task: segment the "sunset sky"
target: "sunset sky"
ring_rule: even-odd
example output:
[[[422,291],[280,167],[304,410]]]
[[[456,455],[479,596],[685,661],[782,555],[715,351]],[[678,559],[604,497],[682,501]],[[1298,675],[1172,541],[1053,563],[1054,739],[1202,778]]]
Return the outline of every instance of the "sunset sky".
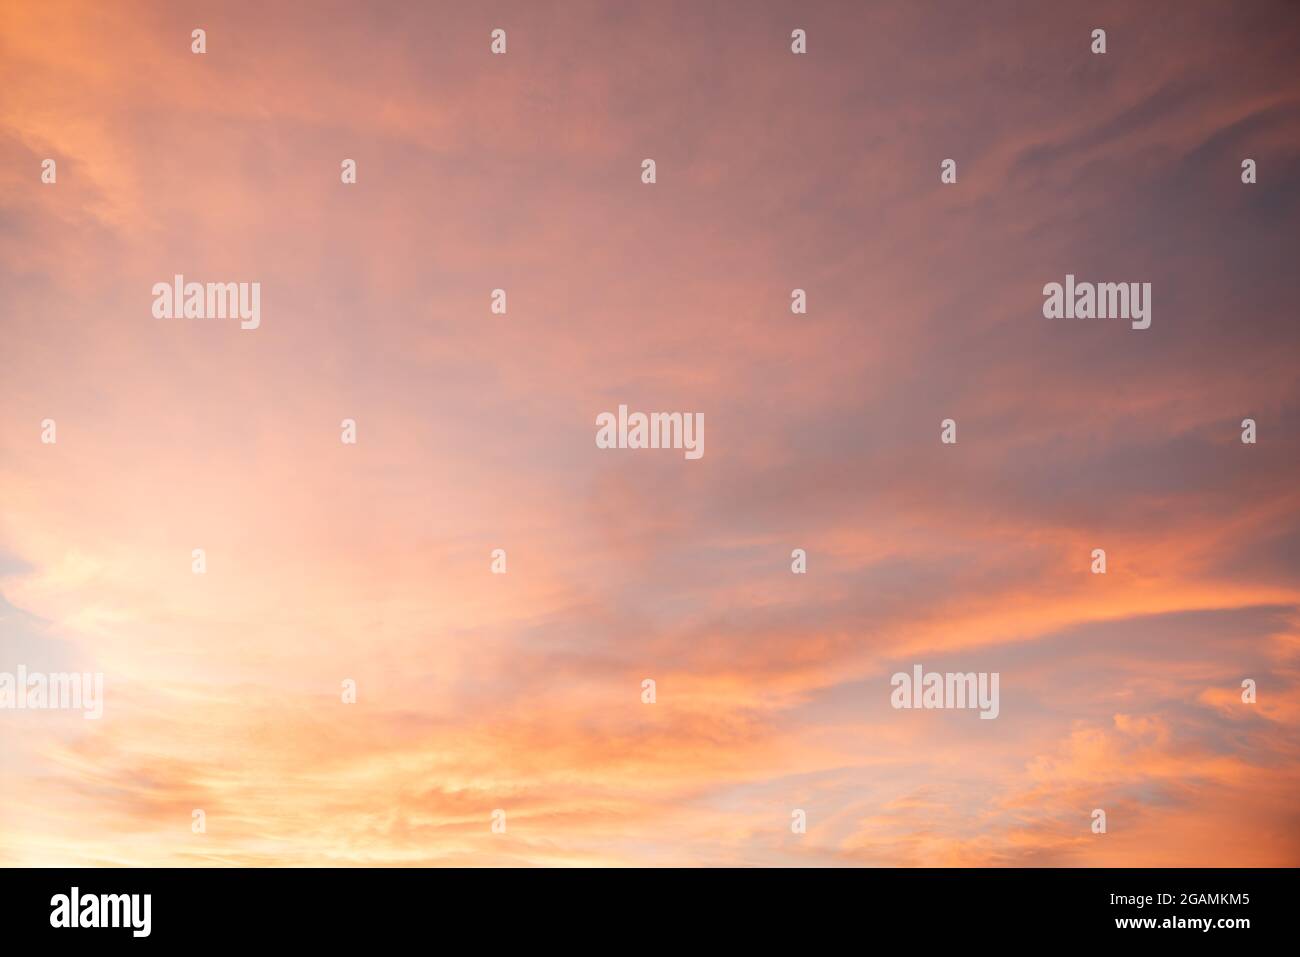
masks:
[[[1285,2],[1063,3],[856,2],[122,3],[0,0],[0,668],[104,673],[105,715],[0,709],[0,865],[1145,865],[1300,866],[1300,7]],[[153,317],[152,286],[174,277],[261,283],[261,326]],[[1001,714],[893,709],[889,677],[918,663],[930,671],[1000,673]],[[618,408],[704,413],[706,454],[596,448],[595,418]],[[1044,319],[1042,287],[1065,278],[1152,283],[1152,323]],[[493,288],[508,290],[507,315],[488,311]],[[791,54],[792,29],[807,30],[808,54]],[[807,290],[808,314],[791,314],[792,289]],[[492,29],[507,30],[508,53],[490,53]],[[1106,549],[1107,574],[1090,572],[1092,549]],[[957,444],[939,442],[944,418],[957,421]],[[957,160],[958,182],[939,182],[944,158]],[[1242,159],[1257,161],[1258,183],[1241,183]],[[490,572],[495,548],[507,550],[508,574]],[[791,574],[794,548],[807,550],[807,574]],[[192,29],[206,29],[207,53],[191,53]]]

